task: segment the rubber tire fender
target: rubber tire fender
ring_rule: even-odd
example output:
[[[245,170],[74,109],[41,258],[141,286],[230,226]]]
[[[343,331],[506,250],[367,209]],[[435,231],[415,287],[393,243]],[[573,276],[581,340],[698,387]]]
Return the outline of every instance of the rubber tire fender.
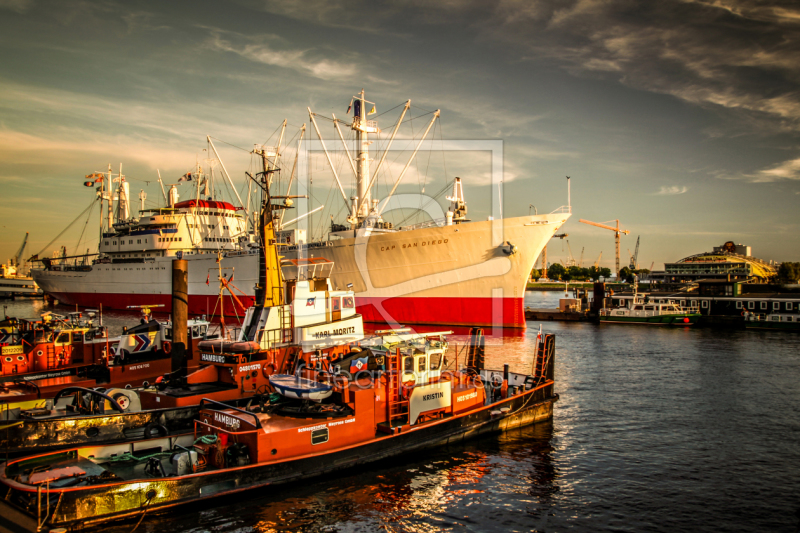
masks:
[[[167,436],[168,432],[167,428],[164,425],[156,423],[148,423],[144,430],[144,438],[147,439],[153,438],[153,431],[156,431],[156,436],[163,437]]]

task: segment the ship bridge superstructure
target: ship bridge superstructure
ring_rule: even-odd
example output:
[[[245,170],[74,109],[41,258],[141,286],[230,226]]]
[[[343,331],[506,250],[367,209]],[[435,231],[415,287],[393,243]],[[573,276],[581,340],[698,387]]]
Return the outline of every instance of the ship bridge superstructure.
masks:
[[[185,254],[201,253],[215,253],[219,251],[232,251],[238,249],[238,244],[246,232],[246,217],[229,202],[206,200],[189,200],[176,203],[171,207],[154,208],[142,211],[139,219],[112,225],[115,231],[103,234],[103,238],[100,243],[100,260],[119,258],[139,258],[173,256],[179,251]]]

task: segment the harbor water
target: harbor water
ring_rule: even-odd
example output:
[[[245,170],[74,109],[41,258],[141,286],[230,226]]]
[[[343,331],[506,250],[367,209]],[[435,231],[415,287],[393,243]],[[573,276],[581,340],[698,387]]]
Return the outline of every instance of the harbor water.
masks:
[[[704,329],[552,322],[543,324],[543,331],[557,335],[556,391],[560,394],[552,422],[429,452],[402,457],[302,483],[249,492],[145,517],[138,532],[357,531],[664,531],[716,532],[721,531],[800,531],[800,334],[786,332]],[[527,331],[488,337],[486,367],[498,368],[508,361],[514,370],[528,369],[538,326],[530,322]],[[42,302],[8,302],[8,315],[30,318],[45,309]],[[532,307],[555,307],[563,293],[528,292],[525,305]],[[113,330],[136,319],[136,315],[107,313],[105,318]],[[102,531],[131,532],[132,523],[104,527]],[[465,335],[452,335],[450,340],[463,345]]]

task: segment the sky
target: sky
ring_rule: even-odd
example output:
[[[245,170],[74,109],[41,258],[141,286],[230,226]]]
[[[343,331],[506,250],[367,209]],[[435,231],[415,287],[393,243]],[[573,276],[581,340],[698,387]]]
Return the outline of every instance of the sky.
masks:
[[[199,163],[220,176],[222,160],[241,196],[246,194],[246,172],[257,164],[249,152],[255,144],[276,144],[280,123],[287,119],[283,180],[302,124],[307,124],[307,138],[316,139],[306,107],[313,109],[328,147],[339,142],[328,116],[344,119],[350,99],[363,88],[376,107],[381,136],[373,146],[383,148],[406,99],[412,104],[378,184],[380,195],[388,192],[436,109],[442,114],[397,191],[435,196],[456,176],[463,177],[470,218],[483,219],[502,207],[503,217],[550,212],[567,203],[566,176],[571,176],[572,219],[564,226],[573,255],[589,267],[602,251],[601,266],[614,267],[614,233],[577,222],[581,218],[604,223],[616,219],[631,233],[622,239],[622,264],[640,236],[639,265],[655,268],[730,240],[752,246],[754,256],[774,261],[800,261],[800,8],[796,3],[735,0],[637,2],[624,0],[379,2],[309,0],[194,2],[0,0],[0,257],[5,263],[30,231],[27,253],[48,252],[63,244],[71,251],[97,248],[98,208],[45,248],[92,203],[94,191],[83,186],[84,175],[122,165],[135,199],[143,189],[148,207],[159,206],[158,171],[169,185]],[[326,206],[312,218],[315,238],[321,236],[331,216],[343,223],[344,208],[323,155],[315,152],[311,161],[311,207]],[[436,142],[461,140],[502,141],[502,186],[492,186],[489,152],[436,152]],[[332,156],[349,195],[353,188],[340,150]],[[552,241],[548,260],[568,259],[566,242]],[[206,136],[212,137],[221,157],[209,157]],[[182,199],[192,196],[189,185],[179,184]],[[395,222],[406,219],[406,212],[393,214]],[[445,193],[436,197],[446,209]]]

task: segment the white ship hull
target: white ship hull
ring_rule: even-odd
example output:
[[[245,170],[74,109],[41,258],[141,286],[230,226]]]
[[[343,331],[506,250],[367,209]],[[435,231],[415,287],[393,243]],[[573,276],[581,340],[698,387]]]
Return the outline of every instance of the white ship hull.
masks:
[[[484,326],[525,327],[523,298],[527,280],[537,258],[544,246],[570,215],[559,213],[384,233],[322,243],[287,247],[285,257],[308,256],[323,257],[335,263],[331,279],[334,289],[346,289],[350,283],[356,294],[357,311],[371,322]],[[168,312],[171,304],[171,255],[136,263],[115,263],[95,264],[87,271],[57,270],[58,266],[34,272],[33,277],[45,292],[64,304],[122,309],[130,305],[163,304]],[[258,276],[258,255],[254,252],[229,252],[222,262],[225,272],[234,274],[233,285],[242,291],[237,302],[226,296],[222,305],[218,302],[217,264],[215,254],[184,254],[189,263],[189,313],[243,317],[245,308],[251,305]]]

